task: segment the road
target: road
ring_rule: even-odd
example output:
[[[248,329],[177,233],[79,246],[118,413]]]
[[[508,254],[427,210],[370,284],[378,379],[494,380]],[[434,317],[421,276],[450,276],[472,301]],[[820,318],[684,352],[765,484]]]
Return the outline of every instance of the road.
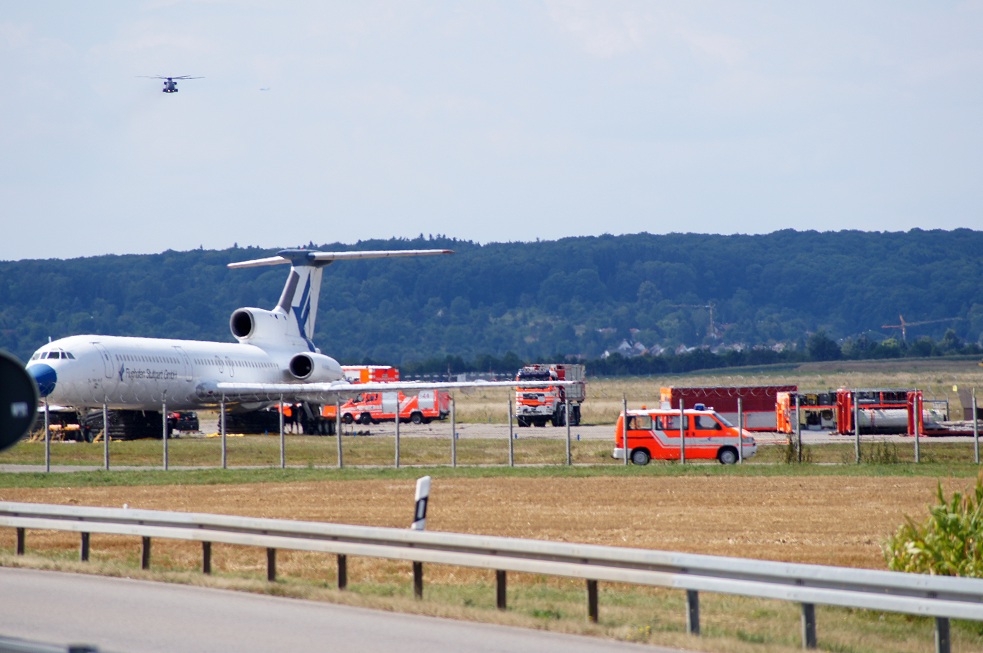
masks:
[[[279,651],[357,651],[361,653],[438,653],[464,651],[476,653],[539,653],[545,650],[562,650],[566,653],[681,653],[677,650],[533,630],[395,613],[300,600],[197,587],[134,580],[3,567],[0,571],[0,636],[64,646],[81,643],[97,646],[101,652],[137,653],[208,652],[267,653]]]

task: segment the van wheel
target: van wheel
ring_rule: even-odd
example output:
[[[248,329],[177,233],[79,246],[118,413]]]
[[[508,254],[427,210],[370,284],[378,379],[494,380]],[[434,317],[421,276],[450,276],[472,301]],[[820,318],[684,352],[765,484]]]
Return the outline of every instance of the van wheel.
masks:
[[[415,412],[411,415],[410,420],[413,424],[418,425],[423,422],[423,418],[421,414],[417,412]]]
[[[737,450],[731,447],[726,447],[719,450],[717,455],[718,461],[722,464],[728,465],[737,463],[738,459],[738,454]]]
[[[643,449],[636,449],[631,452],[631,460],[633,464],[641,466],[647,465],[651,459],[650,455],[647,450]]]
[[[517,417],[517,423],[518,427],[522,428],[523,427],[528,427],[530,424],[528,418],[522,417]]]
[[[345,413],[342,417],[341,421],[345,424],[351,424],[355,421],[354,420],[353,416],[349,413]]]
[[[372,419],[370,414],[369,413],[365,413],[361,415],[360,420],[361,424],[366,425],[368,425],[372,423]]]

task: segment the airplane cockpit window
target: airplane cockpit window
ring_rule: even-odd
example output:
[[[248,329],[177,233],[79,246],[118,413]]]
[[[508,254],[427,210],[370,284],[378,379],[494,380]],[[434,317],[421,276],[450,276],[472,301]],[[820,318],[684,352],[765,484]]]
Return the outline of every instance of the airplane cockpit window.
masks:
[[[40,359],[74,359],[74,356],[68,352],[57,350],[50,351],[37,353],[31,360]]]

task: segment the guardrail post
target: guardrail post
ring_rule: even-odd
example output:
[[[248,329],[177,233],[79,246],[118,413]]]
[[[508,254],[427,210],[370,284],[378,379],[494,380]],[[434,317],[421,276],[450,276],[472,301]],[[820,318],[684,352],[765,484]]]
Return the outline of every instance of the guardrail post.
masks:
[[[413,586],[415,599],[423,599],[423,562],[414,561],[412,564],[413,574]]]
[[[590,622],[597,623],[599,614],[598,609],[598,582],[595,580],[587,580],[588,616]]]
[[[276,578],[276,549],[271,547],[266,549],[267,555],[267,580],[270,582],[275,582]]]
[[[945,617],[936,617],[935,635],[936,653],[950,653],[950,626],[949,619]]]
[[[89,561],[90,545],[90,533],[83,532],[81,533],[80,556],[80,561],[85,562]]]
[[[686,590],[687,618],[687,633],[698,636],[700,632],[699,599],[699,595],[697,591],[693,590]]]
[[[207,575],[211,575],[211,557],[212,551],[211,542],[203,541],[202,544],[202,572]]]
[[[803,649],[813,649],[817,648],[815,609],[815,605],[810,603],[801,603],[802,612],[801,617]]]
[[[18,527],[16,530],[16,555],[24,555],[25,551],[25,529],[22,527]]]
[[[151,545],[151,538],[143,535],[142,540],[141,567],[144,571],[150,569]]]
[[[337,554],[337,585],[339,590],[346,590],[348,581],[347,576],[347,556],[343,554]],[[339,436],[340,438],[340,431]]]
[[[499,610],[506,610],[507,604],[507,572],[504,570],[496,570],[496,605]]]

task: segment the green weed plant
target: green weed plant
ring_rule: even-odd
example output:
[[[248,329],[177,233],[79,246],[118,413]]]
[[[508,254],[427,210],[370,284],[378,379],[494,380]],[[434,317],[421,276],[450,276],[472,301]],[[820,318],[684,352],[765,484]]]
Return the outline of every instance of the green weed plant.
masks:
[[[956,491],[947,501],[940,482],[937,489],[937,504],[929,508],[929,517],[921,526],[906,515],[905,523],[888,539],[884,547],[885,556],[890,570],[939,575],[974,577],[983,577],[983,471],[977,477],[975,489],[967,493]]]

